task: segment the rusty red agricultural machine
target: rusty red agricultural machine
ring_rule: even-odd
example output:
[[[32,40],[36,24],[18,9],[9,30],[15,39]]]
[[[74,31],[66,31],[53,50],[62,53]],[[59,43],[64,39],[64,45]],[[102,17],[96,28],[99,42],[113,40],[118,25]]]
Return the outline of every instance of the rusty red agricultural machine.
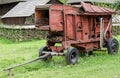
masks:
[[[119,49],[119,45],[118,41],[114,38],[112,38],[112,14],[115,14],[115,11],[112,10],[107,8],[104,8],[92,5],[88,3],[81,2],[81,4],[79,5],[70,6],[60,5],[45,5],[37,6],[35,10],[35,23],[36,29],[44,31],[48,31],[47,38],[46,46],[42,47],[39,51],[39,57],[36,58],[25,63],[21,64],[5,69],[4,70],[4,71],[8,70],[10,77],[12,74],[11,69],[25,65],[38,60],[41,59],[45,60],[43,61],[50,60],[54,55],[65,56],[66,58],[66,60],[68,64],[73,64],[77,63],[79,55],[79,53],[85,53],[90,54],[92,53],[94,49],[100,49],[104,47],[108,49],[108,53],[111,54],[115,54],[117,53]],[[61,44],[61,46],[56,46],[56,42],[57,43]]]
[[[60,5],[47,5],[37,6],[35,12],[35,23],[36,29],[38,29],[44,31],[48,31],[47,38],[46,46],[42,47],[39,52],[39,56],[43,55],[47,53],[51,53],[51,55],[65,55],[67,63],[70,64],[74,64],[78,61],[79,53],[80,52],[86,52],[90,54],[91,54],[94,49],[100,49],[104,47],[108,49],[108,53],[111,54],[115,54],[118,52],[119,46],[118,42],[116,39],[112,38],[112,14],[113,14],[117,13],[113,10],[106,8],[95,6],[88,3],[81,2],[81,4],[79,5],[70,6]],[[47,60],[51,59],[52,56],[50,56],[43,60]],[[62,45],[60,46],[55,46],[56,43],[60,43]],[[66,51],[67,49],[67,53]]]

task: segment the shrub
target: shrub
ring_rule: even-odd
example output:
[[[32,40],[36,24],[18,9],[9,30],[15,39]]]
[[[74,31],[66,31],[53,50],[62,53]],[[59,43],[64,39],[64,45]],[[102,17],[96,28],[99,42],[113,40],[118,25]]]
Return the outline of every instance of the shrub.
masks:
[[[33,39],[45,39],[46,35],[46,32],[34,29],[10,29],[4,28],[0,28],[0,35],[14,41],[23,41]]]

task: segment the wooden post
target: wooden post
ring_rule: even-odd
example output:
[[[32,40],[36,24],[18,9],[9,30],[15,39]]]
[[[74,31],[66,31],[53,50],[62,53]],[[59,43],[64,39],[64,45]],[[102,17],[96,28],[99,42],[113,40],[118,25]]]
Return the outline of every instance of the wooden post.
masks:
[[[104,28],[103,30],[104,26],[103,18],[100,18],[100,48],[103,48],[103,36]]]

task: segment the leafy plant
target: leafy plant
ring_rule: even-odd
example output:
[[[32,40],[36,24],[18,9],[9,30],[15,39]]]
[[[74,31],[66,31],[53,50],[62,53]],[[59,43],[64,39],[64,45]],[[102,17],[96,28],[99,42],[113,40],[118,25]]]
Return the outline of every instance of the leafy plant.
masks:
[[[120,10],[120,1],[119,0],[115,2],[112,6],[115,10]]]
[[[46,32],[38,30],[32,29],[10,29],[4,28],[0,28],[0,33],[2,36],[7,38],[13,41],[24,41],[34,39],[45,39],[46,35]]]

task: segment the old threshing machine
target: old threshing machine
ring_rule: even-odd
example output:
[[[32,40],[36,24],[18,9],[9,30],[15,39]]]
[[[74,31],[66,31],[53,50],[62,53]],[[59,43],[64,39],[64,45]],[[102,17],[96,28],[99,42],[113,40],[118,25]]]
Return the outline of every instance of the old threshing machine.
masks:
[[[48,31],[48,33],[46,39],[47,39],[46,46],[42,47],[39,52],[39,56],[41,56],[47,53],[51,53],[51,56],[48,57],[43,59],[44,60],[48,60],[52,58],[52,55],[64,55],[68,64],[75,64],[78,60],[79,54],[80,52],[84,52],[91,53],[95,48],[98,49],[105,47],[108,49],[108,53],[111,54],[116,54],[118,51],[119,47],[118,42],[116,39],[112,38],[112,14],[115,14],[115,11],[110,9],[96,6],[92,5],[88,3],[81,2],[81,4],[76,6],[55,5],[46,5],[36,6],[35,15],[35,19],[36,29],[38,29],[44,31]],[[60,43],[62,45],[60,46],[56,46],[56,43]]]

